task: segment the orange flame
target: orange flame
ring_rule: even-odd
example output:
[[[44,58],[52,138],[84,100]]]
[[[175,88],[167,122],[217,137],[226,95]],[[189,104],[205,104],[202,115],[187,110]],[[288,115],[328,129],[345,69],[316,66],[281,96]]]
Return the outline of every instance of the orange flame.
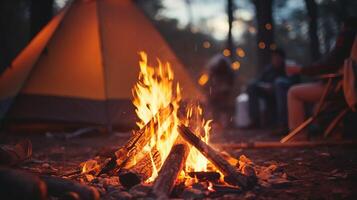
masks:
[[[186,114],[186,118],[184,121],[185,125],[190,127],[193,132],[202,140],[206,143],[208,144],[209,142],[209,132],[211,128],[210,126],[211,120],[206,121],[203,117],[203,110],[200,106],[199,104],[189,104],[186,109],[187,110]],[[190,148],[190,152],[187,159],[185,167],[186,171],[207,171],[207,167],[208,161],[198,150],[194,148]]]
[[[137,124],[141,129],[157,113],[159,109],[164,108],[172,103],[175,109],[169,119],[163,119],[158,116],[154,120],[159,124],[159,128],[156,130],[152,127],[146,130],[151,137],[150,143],[143,149],[148,152],[151,152],[151,149],[155,147],[159,152],[162,160],[165,160],[178,135],[176,128],[179,122],[177,115],[178,105],[181,98],[179,86],[178,84],[175,85],[173,80],[174,76],[173,72],[169,63],[162,64],[162,63],[158,58],[158,66],[156,67],[149,66],[146,53],[140,51],[141,61],[139,62],[140,68],[139,79],[133,90],[133,94],[134,98],[133,103],[136,108],[136,113],[140,120]],[[149,180],[150,181],[154,179],[157,175],[157,171],[162,167],[160,166],[158,170],[153,163],[154,172]],[[172,89],[176,86],[176,90]]]
[[[89,160],[87,161],[86,161],[82,163],[81,162],[82,168],[82,174],[94,171],[96,172],[97,171],[100,169],[100,165],[98,164],[96,160]]]
[[[139,79],[133,90],[133,103],[136,108],[136,113],[140,121],[136,124],[142,129],[153,117],[158,126],[158,130],[151,127],[145,130],[151,137],[150,142],[144,147],[144,151],[147,152],[151,155],[151,151],[154,147],[158,150],[162,161],[165,160],[169,153],[179,134],[178,133],[177,128],[180,122],[178,115],[178,111],[181,97],[179,84],[174,82],[174,74],[169,62],[163,63],[157,58],[158,66],[149,66],[146,52],[139,52],[141,59],[139,63],[140,66]],[[210,121],[205,121],[202,116],[203,116],[202,108],[197,105],[192,105],[187,109],[186,118],[183,120],[186,125],[194,125],[196,134],[200,136],[201,139],[208,143],[209,132],[210,128]],[[192,171],[206,171],[208,161],[196,149],[191,148],[185,169]],[[163,119],[163,117],[154,115],[161,109],[166,107],[171,103],[175,109],[169,118]],[[157,169],[152,158],[153,174],[147,181],[148,182],[152,181],[156,178],[157,174],[163,163],[162,162]]]

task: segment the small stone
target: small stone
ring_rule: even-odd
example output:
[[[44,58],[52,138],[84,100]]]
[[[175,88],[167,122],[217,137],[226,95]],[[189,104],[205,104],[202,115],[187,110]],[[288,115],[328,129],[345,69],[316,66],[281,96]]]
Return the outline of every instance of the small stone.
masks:
[[[207,187],[208,189],[208,183],[204,182],[200,183],[194,183],[192,186],[193,189],[201,190],[202,191],[206,189]]]
[[[202,190],[192,188],[188,188],[184,190],[181,196],[185,199],[196,199],[203,198],[205,197],[204,192],[200,191]]]
[[[229,200],[233,200],[240,199],[239,197],[238,199],[239,195],[235,194],[227,194],[223,196],[222,199]]]
[[[43,163],[42,166],[44,168],[49,168],[51,166],[47,163]]]
[[[110,186],[110,185],[115,186],[119,185],[119,178],[117,176],[113,176],[108,178],[103,178],[103,184],[105,187]]]
[[[129,193],[125,191],[122,191],[117,190],[113,191],[107,194],[107,196],[109,196],[108,200],[109,199],[113,199],[113,200],[115,199],[128,200],[133,198],[133,196]]]
[[[106,174],[101,174],[100,177],[103,178],[107,178],[109,176]]]
[[[93,184],[95,184],[99,183],[99,179],[98,178],[94,178],[92,181]]]
[[[61,200],[79,200],[81,199],[79,195],[77,194],[79,193],[73,192],[69,192],[63,195],[63,196],[58,199]]]
[[[254,193],[250,191],[245,194],[244,199],[251,200],[252,200],[256,198],[256,194],[254,194]]]
[[[129,190],[129,192],[134,198],[143,197],[147,196],[151,189],[151,185],[143,183],[142,183],[140,184],[139,184],[133,187]]]

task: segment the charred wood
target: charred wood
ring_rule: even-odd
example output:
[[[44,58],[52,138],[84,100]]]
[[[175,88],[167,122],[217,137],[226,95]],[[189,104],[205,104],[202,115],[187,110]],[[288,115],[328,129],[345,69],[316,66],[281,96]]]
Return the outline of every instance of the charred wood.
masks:
[[[210,182],[218,181],[220,178],[220,174],[217,172],[212,172],[214,171],[209,172],[205,172],[204,171],[200,172],[188,172],[188,175],[193,178],[197,178],[200,181],[212,181]]]
[[[172,104],[170,104],[164,108],[159,110],[157,114],[142,128],[134,133],[127,143],[112,155],[108,163],[101,170],[98,175],[111,172],[116,169],[120,169],[133,159],[135,155],[143,151],[143,149],[150,140],[151,136],[147,134],[151,134],[146,131],[149,128],[154,127],[154,130],[158,129],[158,125],[155,119],[159,117],[163,119],[167,119],[172,113],[174,109]]]
[[[158,175],[153,184],[152,193],[154,196],[160,199],[164,199],[169,197],[171,192],[172,192],[175,182],[179,174],[183,168],[185,164],[189,151],[189,146],[185,143],[181,143],[179,144],[175,144],[172,148],[169,154],[159,172]]]
[[[234,166],[230,165],[228,161],[223,158],[219,153],[210,146],[204,142],[199,138],[187,127],[183,125],[180,125],[178,129],[181,136],[188,142],[192,145],[206,157],[216,168],[222,172],[225,177],[226,178],[224,178],[226,182],[232,185],[237,185],[243,188],[249,188],[253,186],[257,180],[253,180],[238,171]]]
[[[212,188],[214,191],[213,193],[225,194],[230,193],[242,193],[242,192],[241,188],[235,186],[223,185],[214,184],[213,183]]]
[[[119,171],[119,180],[121,184],[125,187],[129,189],[134,186],[143,182],[152,176],[152,174],[154,169],[153,166],[154,163],[157,169],[160,166],[161,162],[161,158],[159,152],[155,147],[151,152],[151,154],[147,153],[144,158],[143,158],[139,161],[132,167],[128,168],[124,168]]]

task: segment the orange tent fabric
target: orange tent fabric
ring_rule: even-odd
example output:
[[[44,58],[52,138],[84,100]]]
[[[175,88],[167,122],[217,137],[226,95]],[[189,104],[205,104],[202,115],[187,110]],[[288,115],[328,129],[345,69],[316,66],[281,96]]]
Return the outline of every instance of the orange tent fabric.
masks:
[[[0,77],[0,101],[16,97],[6,116],[7,119],[28,120],[78,122],[97,124],[111,124],[130,123],[135,116],[131,101],[132,95],[131,90],[137,79],[139,70],[138,63],[139,59],[138,52],[143,51],[147,52],[152,61],[157,57],[172,64],[176,79],[181,85],[184,99],[195,97],[202,101],[204,97],[175,55],[151,23],[135,5],[131,0],[76,0],[68,6],[50,21],[48,25],[43,29],[17,57],[12,64]]]

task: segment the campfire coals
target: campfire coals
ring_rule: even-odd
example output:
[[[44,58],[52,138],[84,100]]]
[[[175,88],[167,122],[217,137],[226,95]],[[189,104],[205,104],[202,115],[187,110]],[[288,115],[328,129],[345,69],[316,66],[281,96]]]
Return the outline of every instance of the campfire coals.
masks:
[[[246,190],[238,186],[230,185],[222,181],[220,173],[209,171],[207,172],[188,172],[186,178],[176,179],[175,183],[172,190],[168,196],[171,198],[218,198],[229,194],[234,195],[244,195]],[[103,199],[132,199],[152,197],[153,183],[146,183],[141,180],[136,182],[135,186],[125,187],[120,183],[118,175],[111,175],[103,174],[90,181],[87,178],[85,173],[74,178],[81,182],[96,187],[100,193]],[[241,156],[237,160],[226,153],[222,153],[222,157],[230,163],[237,170],[244,174],[246,171],[253,170],[256,175],[255,168],[261,169],[261,167],[255,165],[246,156]],[[258,174],[264,173],[259,171]]]

